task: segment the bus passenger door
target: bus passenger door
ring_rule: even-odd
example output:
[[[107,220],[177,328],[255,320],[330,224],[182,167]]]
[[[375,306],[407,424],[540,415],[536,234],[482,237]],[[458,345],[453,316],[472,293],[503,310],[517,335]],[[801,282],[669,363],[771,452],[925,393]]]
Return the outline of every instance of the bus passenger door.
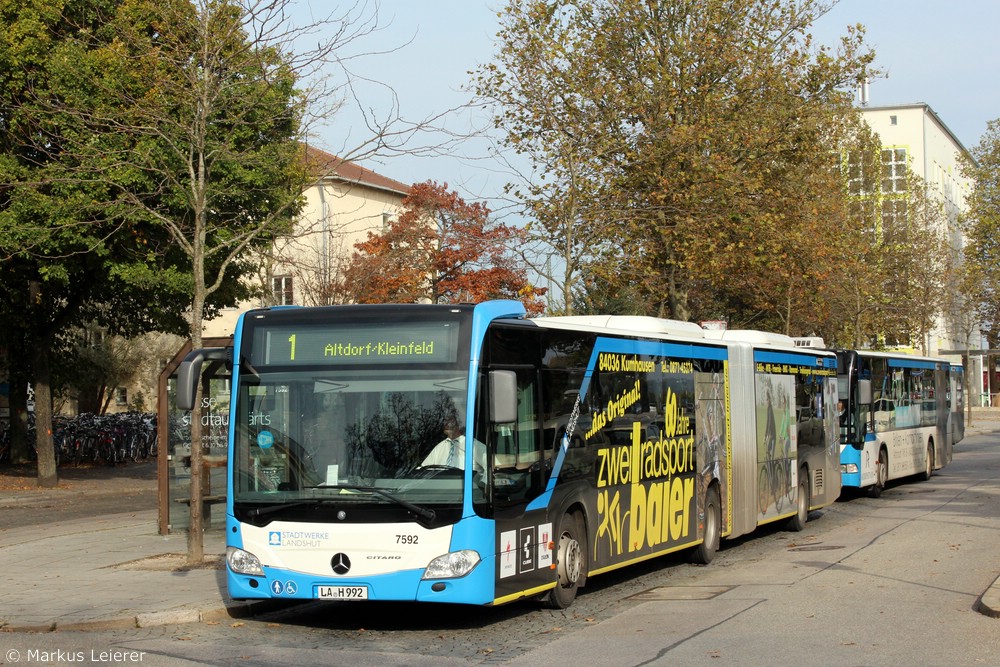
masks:
[[[490,425],[492,483],[494,507],[498,517],[501,513],[517,515],[523,513],[525,506],[543,491],[552,469],[553,453],[551,446],[542,440],[538,415],[538,396],[537,376],[534,368],[513,369],[517,380],[517,402],[516,421],[512,423],[496,423]]]
[[[538,411],[540,395],[536,369],[527,367],[509,368],[502,369],[516,373],[517,408],[515,422],[488,423],[488,451],[490,472],[487,493],[492,505],[488,509],[495,521],[496,548],[496,599],[501,600],[515,599],[550,584],[554,579],[552,543],[553,526],[548,518],[547,508],[528,511],[529,504],[545,491],[552,469],[554,452],[552,444],[544,438]]]

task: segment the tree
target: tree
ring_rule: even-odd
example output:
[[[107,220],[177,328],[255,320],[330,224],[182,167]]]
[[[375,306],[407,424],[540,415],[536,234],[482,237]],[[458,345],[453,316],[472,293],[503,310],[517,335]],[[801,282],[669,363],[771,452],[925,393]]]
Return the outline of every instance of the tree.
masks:
[[[981,329],[982,314],[976,306],[987,301],[988,288],[977,263],[971,260],[973,253],[968,245],[960,251],[949,253],[944,274],[945,279],[942,309],[945,318],[956,334],[960,348],[964,347],[965,351],[962,355],[966,417],[966,424],[971,426],[973,398],[971,392],[972,371],[976,367],[971,364],[972,351],[979,349],[978,335]],[[982,360],[989,366],[988,355]]]
[[[369,233],[367,240],[356,244],[357,251],[345,273],[344,290],[357,303],[409,302],[453,303],[474,302],[497,298],[521,299],[530,313],[540,314],[545,289],[532,287],[526,277],[527,271],[512,256],[510,247],[524,240],[524,232],[513,227],[491,221],[489,209],[481,202],[468,203],[446,185],[429,182],[415,185],[402,203],[404,211],[381,233]]]
[[[610,240],[609,218],[601,201],[601,172],[595,170],[594,156],[613,151],[614,137],[602,134],[603,127],[595,126],[577,91],[584,90],[600,94],[604,82],[594,78],[598,70],[572,66],[578,44],[563,39],[562,26],[545,3],[511,3],[502,17],[496,61],[479,67],[473,84],[478,98],[491,107],[503,148],[513,152],[515,161],[528,157],[531,172],[518,174],[519,182],[508,184],[506,190],[531,221],[527,227],[528,239],[551,249],[537,254],[545,259],[532,265],[535,271],[559,287],[563,301],[559,311],[572,316],[579,285],[586,279],[587,266]],[[520,170],[512,164],[515,174]]]
[[[42,49],[52,66],[45,88],[25,82],[23,106],[30,114],[32,165],[47,160],[55,166],[43,183],[77,191],[51,226],[62,234],[83,230],[104,239],[88,221],[106,220],[144,239],[170,239],[160,248],[164,254],[179,253],[186,270],[173,273],[130,267],[117,273],[140,284],[170,276],[170,285],[182,284],[186,306],[172,309],[173,315],[182,315],[194,346],[201,346],[202,323],[215,301],[234,303],[240,276],[251,269],[247,252],[265,246],[290,228],[306,184],[326,176],[303,158],[311,122],[332,113],[355,94],[351,61],[361,55],[353,44],[380,28],[376,15],[363,2],[301,28],[289,24],[289,0],[94,0],[93,4],[77,3],[69,18],[53,3],[38,2],[36,9],[68,33],[64,42]],[[434,121],[402,122],[395,103],[383,115],[364,114],[371,134],[338,153],[346,160],[396,150]],[[201,503],[192,501],[187,559],[199,563],[203,556]],[[201,497],[199,419],[194,419],[191,497]],[[12,243],[46,258],[44,239],[12,239]],[[108,301],[122,307],[121,294],[111,289]],[[53,31],[45,24],[37,30],[43,42]],[[338,84],[323,70],[329,67],[341,76]],[[8,72],[16,80],[24,69],[14,65]],[[37,45],[29,40],[23,51],[34,55]],[[301,51],[306,36],[315,47]],[[131,312],[147,313],[130,302]]]
[[[966,202],[968,207],[962,221],[966,237],[966,245],[963,251],[967,303],[975,312],[988,348],[993,349],[1000,347],[1000,118],[989,122],[978,144],[970,150],[971,157],[963,163],[963,175],[973,180],[973,189]],[[983,365],[992,375],[995,357],[986,356]],[[972,403],[971,396],[967,394],[968,404]]]
[[[0,288],[1,342],[8,348],[14,412],[23,411],[25,391],[30,379],[35,391],[39,486],[56,486],[58,478],[50,432],[54,370],[69,354],[68,331],[87,321],[99,322],[114,333],[133,334],[155,327],[176,330],[179,322],[178,285],[184,282],[166,257],[152,250],[164,238],[138,220],[113,207],[97,210],[92,203],[108,199],[108,187],[94,178],[68,179],[66,173],[81,166],[71,147],[87,134],[75,118],[52,112],[50,101],[65,94],[66,53],[77,45],[79,35],[100,32],[119,3],[113,0],[69,3],[49,2],[19,3],[3,10],[4,31],[0,44],[0,105],[4,110],[0,124],[0,169],[4,185],[0,202]],[[16,437],[15,453],[26,454],[23,437]]]
[[[52,94],[36,97],[38,135],[58,137],[58,142],[38,141],[34,147],[61,166],[60,182],[90,185],[101,194],[78,204],[76,219],[113,215],[124,224],[170,237],[166,253],[179,253],[186,263],[187,328],[195,348],[201,345],[202,322],[219,294],[233,302],[231,287],[249,267],[245,261],[248,249],[265,244],[290,226],[305,185],[313,175],[303,158],[302,118],[308,94],[317,94],[316,86],[303,93],[295,87],[302,74],[332,59],[335,46],[358,35],[349,28],[357,16],[350,14],[332,22],[345,27],[305,56],[292,55],[292,41],[302,33],[289,29],[285,15],[286,2],[219,0],[132,0],[109,8],[103,22],[76,33],[52,54],[60,66],[52,83]],[[203,559],[201,502],[192,502],[187,558],[198,563]],[[191,497],[201,497],[200,420],[193,420]],[[362,33],[372,27],[362,21]],[[331,24],[319,22],[312,29]]]
[[[78,331],[74,344],[73,366],[76,371],[71,381],[75,388],[80,411],[104,415],[114,396],[115,389],[131,382],[136,376],[140,367],[137,351],[138,339],[127,340],[120,337],[107,335],[101,328],[91,324]]]
[[[835,154],[822,148],[842,142],[846,123],[833,121],[827,128],[814,128],[810,140],[799,145],[804,153],[771,168],[771,180],[781,183],[773,187],[764,186],[765,196],[752,212],[734,211],[728,224],[720,225],[709,238],[692,240],[692,246],[712,258],[693,276],[689,300],[691,315],[698,320],[723,320],[738,328],[750,327],[776,331],[791,335],[803,335],[817,332],[830,318],[830,285],[835,280],[842,262],[844,229],[847,224],[840,166]]]
[[[927,184],[907,167],[906,198],[883,201],[882,227],[885,270],[892,277],[888,282],[886,310],[891,314],[889,321],[895,323],[895,328],[886,328],[885,333],[894,337],[899,344],[916,344],[925,354],[929,354],[928,337],[945,305],[946,275],[952,250],[947,237],[948,224],[943,201],[931,193]],[[945,326],[954,326],[945,319]]]
[[[836,152],[836,159],[842,171],[842,177],[838,189],[846,210],[832,222],[828,238],[839,259],[838,267],[826,286],[827,299],[830,309],[830,320],[818,329],[828,343],[848,347],[861,347],[872,343],[881,325],[877,323],[877,314],[885,291],[886,277],[880,260],[883,250],[879,241],[880,213],[879,201],[881,170],[880,152],[881,144],[879,137],[859,117],[850,126]]]
[[[816,225],[817,218],[800,205],[796,217],[774,215],[779,203],[809,201],[801,193],[801,176],[828,153],[825,128],[850,109],[850,89],[867,74],[873,55],[865,50],[861,26],[850,29],[836,52],[813,46],[807,30],[828,7],[812,0],[714,0],[696,3],[636,0],[511,0],[502,16],[500,62],[480,70],[480,93],[503,104],[497,122],[512,149],[523,147],[539,171],[560,181],[564,204],[577,193],[591,208],[566,207],[565,225],[551,227],[552,245],[564,246],[566,231],[593,220],[602,240],[597,252],[607,279],[642,290],[646,313],[688,319],[696,309],[690,302],[692,287],[699,283],[718,284],[711,266],[741,266],[748,247],[737,240],[740,234],[753,233],[751,252],[763,252],[773,269],[785,265],[782,256],[808,257],[815,246],[807,229],[790,237],[783,228],[791,222]],[[777,238],[800,238],[809,246],[770,251]],[[524,199],[537,204],[554,201],[528,191]],[[523,60],[515,54],[524,43],[533,49]]]
[[[970,150],[971,158],[964,163],[963,175],[973,180],[973,190],[967,201],[968,209],[963,219],[967,240],[965,259],[971,273],[979,277],[980,287],[975,291],[973,305],[978,313],[990,348],[1000,347],[1000,118],[987,123],[987,129],[976,146]]]

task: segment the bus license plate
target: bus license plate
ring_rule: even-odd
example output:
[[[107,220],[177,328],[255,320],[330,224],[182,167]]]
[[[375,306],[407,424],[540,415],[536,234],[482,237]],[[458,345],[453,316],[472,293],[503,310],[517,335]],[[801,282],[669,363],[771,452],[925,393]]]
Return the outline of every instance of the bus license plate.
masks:
[[[321,599],[348,600],[368,600],[368,588],[365,586],[318,586],[316,598]]]

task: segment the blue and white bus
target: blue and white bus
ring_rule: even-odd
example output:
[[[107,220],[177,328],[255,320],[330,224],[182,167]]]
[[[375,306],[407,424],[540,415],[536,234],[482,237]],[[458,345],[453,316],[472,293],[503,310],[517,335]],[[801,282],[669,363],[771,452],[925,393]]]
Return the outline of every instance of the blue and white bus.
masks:
[[[528,319],[520,302],[500,301],[469,305],[370,305],[252,310],[240,316],[231,350],[195,350],[178,372],[178,407],[192,408],[203,358],[232,357],[232,379],[226,517],[228,593],[235,599],[411,600],[493,605],[536,597],[557,608],[567,607],[590,576],[684,549],[695,562],[711,562],[723,538],[735,538],[773,521],[801,531],[811,511],[834,502],[840,494],[835,355],[830,351],[796,349],[788,337],[744,332],[707,333],[694,324],[641,317],[585,316]]]
[[[954,421],[953,404],[961,399],[961,393],[955,393],[953,367],[947,360],[903,354],[860,350],[837,350],[839,392],[845,408],[841,421],[841,459],[842,483],[845,488],[865,489],[872,497],[879,497],[889,481],[915,475],[926,480],[951,461],[954,445],[964,432]]]

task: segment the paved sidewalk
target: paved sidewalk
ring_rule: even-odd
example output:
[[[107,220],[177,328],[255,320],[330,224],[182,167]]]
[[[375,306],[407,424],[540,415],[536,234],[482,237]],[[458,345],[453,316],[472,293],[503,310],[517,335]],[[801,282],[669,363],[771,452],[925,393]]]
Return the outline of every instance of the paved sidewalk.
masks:
[[[222,530],[205,533],[206,562],[198,568],[185,568],[186,534],[158,535],[155,509],[123,514],[111,514],[24,527],[0,528],[0,583],[4,591],[0,617],[0,631],[93,630],[171,624],[247,616],[277,608],[277,604],[236,602],[226,597],[223,558],[225,548]],[[84,485],[76,489],[71,485],[56,490],[20,489],[0,490],[0,507],[23,506],[55,499],[82,502],[101,490]],[[966,436],[1000,431],[1000,409],[977,410]],[[1000,619],[1000,576],[976,604],[978,612]],[[104,494],[121,493],[114,483],[105,485]],[[957,446],[955,456],[961,456],[961,444]],[[155,487],[155,479],[145,482]]]
[[[120,627],[141,627],[245,616],[275,608],[276,604],[235,602],[225,595],[224,537],[223,530],[206,531],[204,541],[205,563],[195,568],[186,567],[187,535],[182,531],[165,536],[158,534],[156,509],[111,513],[94,512],[87,518],[76,518],[68,506],[78,504],[125,507],[135,505],[135,497],[156,498],[155,461],[114,468],[62,468],[57,489],[38,489],[30,470],[0,468],[0,583],[4,591],[0,612],[0,631],[96,630]],[[11,519],[15,512],[20,516],[44,513],[47,520],[31,526]]]
[[[990,433],[1000,431],[1000,408],[973,408],[972,425],[966,429],[966,437],[984,433]],[[978,612],[993,618],[1000,618],[1000,575],[994,582],[982,595],[976,603],[975,608]],[[961,441],[956,447],[955,456],[961,456]]]
[[[247,615],[253,608],[226,598],[222,560],[225,548],[222,531],[205,533],[205,564],[195,568],[185,568],[186,540],[185,534],[162,536],[156,533],[156,511],[125,513],[0,531],[0,583],[5,591],[0,617],[0,629],[7,631],[47,631],[61,629],[101,629],[182,623],[222,617]]]

